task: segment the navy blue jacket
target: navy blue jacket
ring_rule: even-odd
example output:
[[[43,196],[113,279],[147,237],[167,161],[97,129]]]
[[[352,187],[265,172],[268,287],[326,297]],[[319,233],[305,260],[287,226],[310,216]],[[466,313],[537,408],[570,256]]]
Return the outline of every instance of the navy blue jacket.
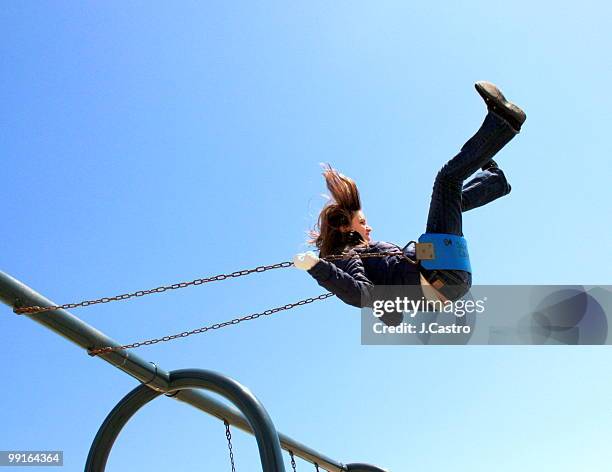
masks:
[[[420,286],[419,266],[409,262],[399,256],[385,256],[383,257],[355,258],[330,261],[320,259],[308,272],[320,285],[333,293],[346,303],[356,307],[368,306],[367,300],[370,300],[371,289],[376,285],[413,285]],[[371,243],[367,246],[354,247],[348,254],[357,253],[401,252],[402,250],[399,246],[386,242],[380,241]],[[402,251],[413,260],[415,259],[414,247],[412,246]]]

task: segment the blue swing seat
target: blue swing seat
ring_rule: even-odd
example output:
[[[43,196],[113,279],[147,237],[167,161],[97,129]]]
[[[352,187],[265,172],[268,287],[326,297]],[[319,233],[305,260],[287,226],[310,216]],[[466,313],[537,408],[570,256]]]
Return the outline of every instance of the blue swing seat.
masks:
[[[425,257],[420,259],[422,267],[428,270],[461,270],[471,273],[471,269],[466,238],[459,236],[450,234],[434,233],[425,233],[419,237],[418,243],[422,245],[421,249],[424,249]]]

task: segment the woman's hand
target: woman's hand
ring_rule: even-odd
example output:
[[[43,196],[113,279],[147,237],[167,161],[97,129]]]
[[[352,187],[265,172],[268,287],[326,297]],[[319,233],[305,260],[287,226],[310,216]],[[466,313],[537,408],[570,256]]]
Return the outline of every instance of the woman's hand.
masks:
[[[314,252],[308,250],[308,252],[296,254],[293,259],[293,264],[294,262],[295,267],[304,270],[308,270],[318,263],[319,259]]]

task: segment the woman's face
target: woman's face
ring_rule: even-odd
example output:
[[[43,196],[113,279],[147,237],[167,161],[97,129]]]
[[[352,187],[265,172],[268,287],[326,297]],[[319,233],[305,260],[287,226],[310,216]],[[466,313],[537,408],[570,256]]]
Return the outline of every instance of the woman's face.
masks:
[[[373,229],[368,225],[365,216],[361,210],[357,212],[353,216],[351,223],[350,230],[358,232],[363,238],[367,242],[371,242],[370,233]]]

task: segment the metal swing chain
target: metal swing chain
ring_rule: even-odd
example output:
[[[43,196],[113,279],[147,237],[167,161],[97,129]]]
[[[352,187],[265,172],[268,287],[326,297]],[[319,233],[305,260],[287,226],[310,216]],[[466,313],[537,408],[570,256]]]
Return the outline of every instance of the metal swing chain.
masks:
[[[244,321],[256,319],[262,316],[268,316],[278,312],[288,310],[295,307],[313,303],[314,301],[323,300],[334,295],[333,293],[329,292],[315,297],[304,299],[297,302],[286,304],[286,305],[266,310],[259,313],[255,313],[223,322],[176,334],[120,346],[114,347],[109,346],[95,349],[88,350],[88,354],[92,356],[125,349],[132,349],[144,346],[156,344],[160,342],[166,342],[174,339],[187,337],[196,334],[204,333],[208,331],[223,328],[230,325],[234,325]]]
[[[291,466],[293,470],[293,472],[296,472],[296,463],[294,458],[294,454],[291,450],[287,451],[289,452],[291,460]]]
[[[255,268],[242,270],[226,274],[220,274],[206,278],[201,278],[186,282],[182,282],[150,289],[146,290],[140,290],[132,293],[128,293],[115,296],[83,301],[76,303],[70,303],[45,307],[36,306],[16,307],[12,310],[18,315],[27,314],[35,314],[62,309],[71,309],[129,299],[157,293],[162,293],[166,291],[180,289],[212,282],[221,281],[231,278],[236,278],[254,273],[259,273],[274,269],[292,267],[294,262],[285,261],[276,264],[259,266]],[[413,264],[418,263],[408,257],[401,251],[389,251],[387,252],[332,255],[320,258],[329,261],[356,258],[354,257],[365,258],[395,256],[399,256]]]
[[[294,263],[287,261],[270,265],[259,266],[255,268],[237,271],[227,274],[220,274],[206,278],[201,278],[186,282],[182,282],[146,290],[140,290],[132,293],[128,293],[111,297],[106,297],[74,303],[46,307],[34,306],[14,308],[15,314],[33,314],[63,309],[70,309],[98,304],[102,304],[106,303],[134,298],[157,293],[162,293],[166,291],[180,289],[212,282],[221,281],[231,278],[235,278],[255,273],[259,273],[274,269],[290,267]]]
[[[315,465],[316,472],[319,472],[319,466],[315,461],[314,463],[314,467]]]
[[[233,452],[233,448],[231,440],[232,438],[230,428],[228,421],[224,419],[224,423],[226,431],[226,436],[228,443],[229,455],[231,464],[231,468],[232,472],[235,472],[235,466]]]

